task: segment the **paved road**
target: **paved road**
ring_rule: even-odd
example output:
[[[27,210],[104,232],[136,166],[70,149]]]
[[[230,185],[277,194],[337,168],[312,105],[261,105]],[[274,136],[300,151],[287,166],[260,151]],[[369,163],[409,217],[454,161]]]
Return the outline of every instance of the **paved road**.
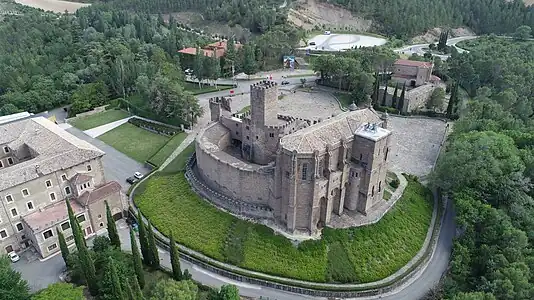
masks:
[[[411,45],[400,48],[393,51],[409,55],[416,54],[423,56],[427,52],[429,44],[418,44],[414,45]],[[455,47],[459,53],[466,52],[466,50],[456,47],[457,43],[462,41],[467,40],[478,38],[478,36],[463,36],[465,37],[449,38],[446,45]],[[444,55],[434,54],[434,56],[440,57],[442,60],[446,60],[451,55]]]
[[[144,174],[148,173],[150,170],[138,162],[110,146],[99,140],[91,137],[74,127],[65,130],[79,138],[88,142],[106,153],[103,158],[103,162],[106,181],[114,180],[120,183],[124,191],[127,191],[130,185],[126,183],[126,179],[131,176],[136,172],[140,172]]]

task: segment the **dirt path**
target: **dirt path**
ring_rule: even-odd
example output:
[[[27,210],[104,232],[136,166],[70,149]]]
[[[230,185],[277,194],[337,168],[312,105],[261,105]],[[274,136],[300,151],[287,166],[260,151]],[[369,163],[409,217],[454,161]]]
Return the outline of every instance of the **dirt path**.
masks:
[[[91,4],[72,2],[56,0],[15,0],[17,3],[35,8],[42,9],[46,11],[50,11],[58,13],[62,13],[66,11],[70,13],[74,13],[77,9],[88,6]]]

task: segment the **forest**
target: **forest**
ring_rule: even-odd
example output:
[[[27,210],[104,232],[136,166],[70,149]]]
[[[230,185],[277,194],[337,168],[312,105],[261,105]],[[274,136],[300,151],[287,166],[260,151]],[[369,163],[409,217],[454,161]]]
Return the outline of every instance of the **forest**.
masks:
[[[533,119],[534,95],[530,87],[534,77],[534,42],[500,38],[493,36],[478,39],[470,44],[470,53],[455,55],[448,60],[450,77],[457,81],[472,97],[463,116],[456,122],[445,153],[439,160],[432,182],[454,201],[459,236],[455,239],[449,273],[444,281],[443,289],[431,299],[478,300],[507,299],[521,300],[534,299],[534,193],[532,182],[534,175],[534,124]]]

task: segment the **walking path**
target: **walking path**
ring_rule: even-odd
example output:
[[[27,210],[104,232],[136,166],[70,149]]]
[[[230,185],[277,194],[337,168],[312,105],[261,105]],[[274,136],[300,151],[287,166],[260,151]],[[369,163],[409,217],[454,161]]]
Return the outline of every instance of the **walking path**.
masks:
[[[90,129],[84,131],[84,133],[93,138],[95,138],[124,124],[128,122],[128,120],[134,117],[135,116],[131,116],[126,118],[106,124]]]

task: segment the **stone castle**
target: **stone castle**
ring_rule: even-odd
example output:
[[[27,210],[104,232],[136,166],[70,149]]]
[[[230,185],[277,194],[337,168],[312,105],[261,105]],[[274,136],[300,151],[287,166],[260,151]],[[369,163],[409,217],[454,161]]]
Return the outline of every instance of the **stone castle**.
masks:
[[[353,106],[352,110],[324,120],[307,120],[279,114],[278,107],[278,85],[273,82],[266,81],[250,86],[250,111],[242,114],[231,114],[231,98],[210,98],[211,123],[199,133],[196,142],[196,154],[193,171],[200,182],[220,197],[214,203],[236,214],[248,217],[270,219],[291,234],[315,234],[330,221],[332,213],[340,215],[346,210],[367,214],[383,200],[383,193],[386,183],[387,162],[390,151],[391,132],[387,128],[387,115],[381,118],[373,109],[358,109]]]

